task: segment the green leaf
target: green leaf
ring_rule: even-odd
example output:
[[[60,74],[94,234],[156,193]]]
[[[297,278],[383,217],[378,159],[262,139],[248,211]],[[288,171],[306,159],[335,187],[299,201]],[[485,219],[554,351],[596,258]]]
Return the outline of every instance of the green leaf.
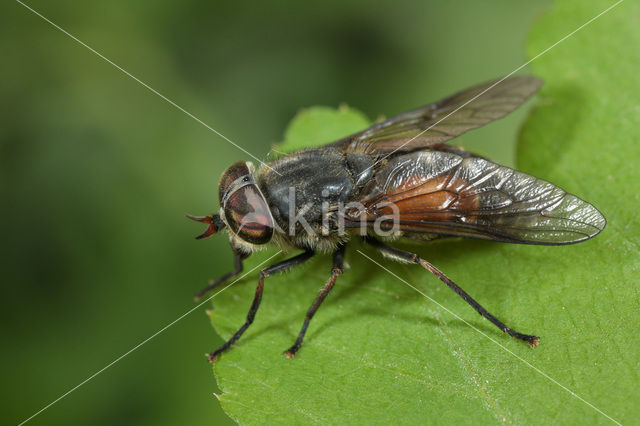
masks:
[[[637,75],[640,58],[639,3],[628,0],[532,63],[532,71],[547,82],[521,135],[518,159],[519,168],[551,181],[595,204],[610,221],[604,232],[593,240],[573,246],[549,247],[512,245],[478,241],[446,240],[420,246],[402,246],[430,260],[491,311],[517,330],[541,336],[541,345],[533,350],[501,333],[440,282],[418,266],[393,264],[355,242],[347,251],[348,268],[311,322],[304,345],[295,359],[286,359],[281,353],[294,342],[307,309],[331,271],[330,256],[321,256],[284,274],[266,278],[262,304],[255,321],[242,338],[215,363],[222,407],[236,422],[252,424],[293,423],[371,424],[480,423],[607,423],[607,418],[593,407],[620,421],[630,423],[638,419],[640,324],[638,235],[640,228],[637,218],[640,147],[640,84]],[[367,123],[359,112],[348,109],[313,108],[300,113],[289,126],[282,149],[288,151],[323,143],[362,129]],[[562,0],[535,25],[529,44],[529,56],[537,54],[609,6],[612,2]],[[216,297],[211,318],[216,330],[226,339],[243,323],[255,291],[256,271]],[[478,329],[481,334],[357,253],[359,248]],[[254,268],[278,251],[271,249],[252,255],[244,270]],[[581,397],[583,402],[553,382],[551,378]],[[286,257],[281,254],[266,264]]]
[[[291,152],[309,147],[324,145],[344,136],[354,133],[367,127],[371,124],[364,114],[345,105],[341,105],[338,109],[319,106],[301,110],[286,128],[284,141],[278,147],[278,151]]]

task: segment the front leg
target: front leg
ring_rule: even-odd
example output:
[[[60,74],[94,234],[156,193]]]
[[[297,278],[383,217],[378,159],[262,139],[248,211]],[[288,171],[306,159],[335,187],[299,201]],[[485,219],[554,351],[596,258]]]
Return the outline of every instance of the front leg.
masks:
[[[311,258],[314,254],[313,250],[308,250],[292,258],[277,263],[261,270],[259,277],[258,283],[252,304],[245,322],[231,338],[220,347],[207,355],[210,362],[214,362],[222,352],[226,351],[232,344],[236,342],[252,323],[261,301],[264,283],[264,279],[269,276],[294,266],[298,265]]]
[[[215,280],[211,280],[207,286],[202,289],[194,296],[194,300],[197,302],[207,293],[214,289],[221,284],[238,275],[243,271],[243,261],[250,256],[246,254],[237,250],[234,250],[234,263],[235,267],[234,271],[225,274]]]
[[[341,244],[334,253],[333,258],[333,267],[331,272],[331,276],[322,288],[319,294],[307,312],[304,323],[294,344],[287,350],[283,353],[289,358],[293,358],[301,346],[310,321],[319,307],[333,287],[337,279],[343,272],[344,257],[346,246],[346,244]]]

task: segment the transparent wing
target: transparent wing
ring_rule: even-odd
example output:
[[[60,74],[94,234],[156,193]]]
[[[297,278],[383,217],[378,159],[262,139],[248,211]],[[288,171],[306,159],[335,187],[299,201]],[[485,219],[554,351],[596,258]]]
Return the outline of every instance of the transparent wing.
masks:
[[[506,242],[553,245],[574,243],[588,239],[596,235],[605,227],[606,221],[600,212],[592,205],[548,182],[479,157],[464,157],[449,152],[431,151],[427,150],[394,157],[387,165],[376,172],[374,188],[362,202],[364,207],[352,219],[351,226],[359,226],[357,221],[364,220],[370,228],[377,221],[383,225],[382,229],[389,230],[394,216],[399,230],[404,232],[429,233],[476,238]]]
[[[501,81],[497,80],[485,83],[463,91],[432,104],[409,111],[381,122],[363,131],[337,141],[330,145],[345,151],[375,153],[406,152],[428,147],[448,141],[468,131],[485,125],[508,114],[519,106],[541,87],[542,80],[529,76],[512,76]]]

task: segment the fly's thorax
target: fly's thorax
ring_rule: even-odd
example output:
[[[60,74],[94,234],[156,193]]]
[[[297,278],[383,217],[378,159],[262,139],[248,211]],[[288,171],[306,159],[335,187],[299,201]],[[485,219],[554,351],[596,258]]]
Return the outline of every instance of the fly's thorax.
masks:
[[[263,168],[257,174],[257,182],[264,195],[274,219],[276,233],[283,233],[294,245],[306,240],[310,244],[321,245],[325,239],[335,239],[338,232],[336,218],[339,210],[350,203],[357,201],[362,187],[368,180],[372,170],[368,169],[373,163],[373,159],[365,154],[345,153],[330,147],[305,150],[282,157]]]

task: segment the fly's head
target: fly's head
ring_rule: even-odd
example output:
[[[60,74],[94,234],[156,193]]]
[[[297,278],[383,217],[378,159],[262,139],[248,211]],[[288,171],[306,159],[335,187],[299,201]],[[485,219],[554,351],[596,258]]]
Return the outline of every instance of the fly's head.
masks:
[[[220,209],[219,213],[211,216],[198,217],[187,215],[190,219],[209,224],[204,233],[195,238],[199,239],[209,237],[224,227],[228,227],[231,237],[232,243],[248,248],[254,245],[262,245],[271,241],[274,230],[274,221],[267,202],[255,181],[253,174],[254,168],[251,162],[237,162],[231,166],[223,173],[219,183],[219,195]]]

